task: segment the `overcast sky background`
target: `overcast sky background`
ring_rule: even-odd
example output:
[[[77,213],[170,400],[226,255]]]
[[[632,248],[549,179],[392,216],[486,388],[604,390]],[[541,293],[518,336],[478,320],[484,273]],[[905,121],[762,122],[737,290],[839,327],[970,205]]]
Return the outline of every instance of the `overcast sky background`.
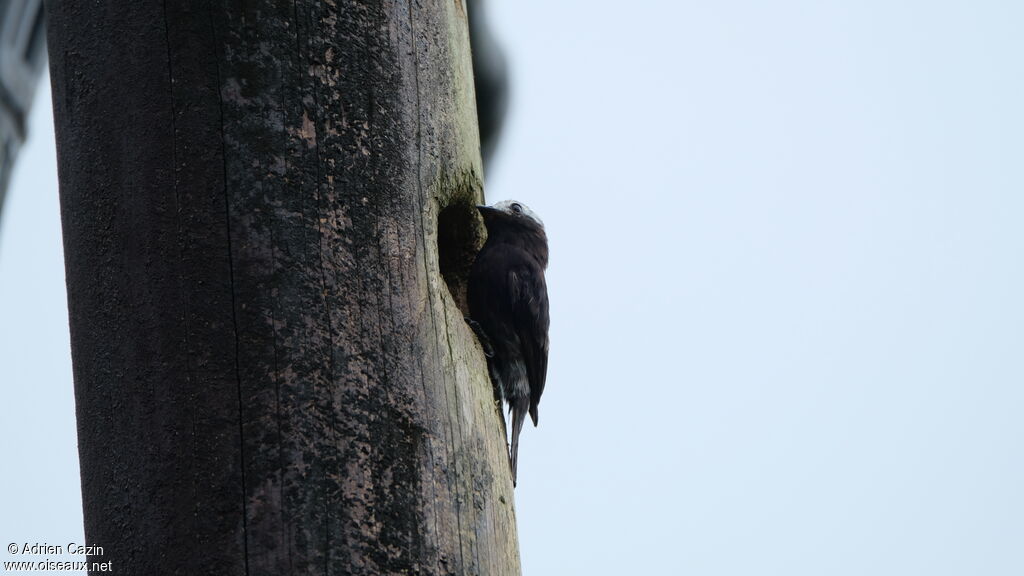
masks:
[[[504,137],[488,176],[488,200],[520,198],[545,218],[551,243],[552,346],[540,427],[524,431],[516,502],[524,573],[533,576],[646,574],[831,576],[1024,575],[1024,126],[1024,4],[1009,1],[713,2],[489,1],[489,16],[512,65],[512,100]],[[49,88],[41,90],[0,224],[0,441],[5,461],[0,479],[0,541],[65,543],[82,535],[78,473]]]

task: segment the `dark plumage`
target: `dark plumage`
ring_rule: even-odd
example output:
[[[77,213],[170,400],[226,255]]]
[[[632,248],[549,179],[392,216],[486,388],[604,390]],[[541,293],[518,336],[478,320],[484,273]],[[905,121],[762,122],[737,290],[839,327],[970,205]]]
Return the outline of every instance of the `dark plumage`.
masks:
[[[536,427],[538,420],[538,404],[545,385],[549,343],[548,339],[549,317],[547,290],[544,275],[548,260],[547,239],[542,221],[522,203],[505,200],[491,207],[478,206],[488,230],[488,239],[478,254],[470,272],[468,287],[468,300],[471,317],[486,336],[480,340],[488,341],[492,352],[489,363],[491,377],[509,406],[512,422],[510,460],[514,484],[516,480],[519,437],[527,412]]]

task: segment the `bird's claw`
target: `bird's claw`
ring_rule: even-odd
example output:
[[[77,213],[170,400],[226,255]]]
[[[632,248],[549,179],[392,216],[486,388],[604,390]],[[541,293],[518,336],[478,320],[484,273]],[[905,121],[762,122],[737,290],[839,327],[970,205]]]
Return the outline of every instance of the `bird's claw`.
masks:
[[[478,322],[467,316],[464,317],[465,322],[469,325],[476,335],[481,345],[484,355],[488,358],[492,358],[494,355],[493,347],[489,338]]]

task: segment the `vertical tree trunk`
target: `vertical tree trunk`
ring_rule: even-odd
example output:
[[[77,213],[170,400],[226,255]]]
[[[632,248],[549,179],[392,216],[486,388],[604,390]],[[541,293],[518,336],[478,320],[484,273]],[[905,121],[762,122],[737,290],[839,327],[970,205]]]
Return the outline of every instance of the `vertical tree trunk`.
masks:
[[[503,427],[480,349],[462,319],[466,273],[482,233],[472,207],[481,197],[481,168],[464,6],[461,1],[245,0],[207,1],[99,0],[92,2],[51,1],[47,9],[87,541],[121,574],[519,574],[519,563]]]

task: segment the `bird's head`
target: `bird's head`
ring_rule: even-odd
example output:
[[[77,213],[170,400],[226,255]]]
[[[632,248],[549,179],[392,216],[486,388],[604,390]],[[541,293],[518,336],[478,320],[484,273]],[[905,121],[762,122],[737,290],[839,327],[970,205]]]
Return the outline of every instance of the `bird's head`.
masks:
[[[492,206],[477,206],[484,219],[487,230],[487,244],[509,244],[519,246],[534,257],[542,268],[547,267],[548,255],[547,238],[544,225],[539,216],[522,203],[514,200],[507,200],[497,203]]]
[[[512,228],[523,228],[540,232],[544,232],[544,225],[539,216],[523,203],[513,200],[505,200],[490,206],[478,205],[477,207],[490,231],[495,227]]]

